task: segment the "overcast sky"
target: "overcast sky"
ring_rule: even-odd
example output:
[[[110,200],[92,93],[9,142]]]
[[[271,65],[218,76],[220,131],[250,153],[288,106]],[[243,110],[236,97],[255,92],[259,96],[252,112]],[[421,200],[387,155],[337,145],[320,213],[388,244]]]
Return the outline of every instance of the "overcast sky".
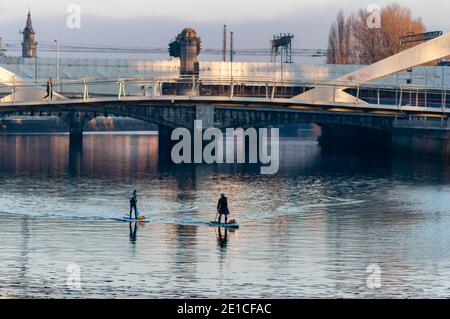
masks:
[[[41,16],[53,16],[64,15],[68,4],[78,4],[86,14],[118,18],[145,17],[169,17],[175,19],[195,21],[215,21],[219,20],[238,21],[245,19],[278,19],[288,16],[295,15],[311,7],[319,9],[335,11],[335,6],[352,9],[374,3],[382,5],[393,1],[385,1],[327,0],[228,0],[224,1],[216,0],[172,0],[168,1],[154,0],[57,0],[20,0],[10,1],[2,0],[1,8],[3,13],[2,19],[10,20],[21,14],[30,6],[35,13]],[[450,3],[446,0],[425,1],[421,0],[399,0],[398,3],[409,6],[418,14],[422,14],[431,23],[445,23],[450,8]]]
[[[0,0],[0,36],[7,42],[21,41],[18,31],[24,27],[28,7],[30,6],[38,42],[50,42],[57,37],[63,43],[127,45],[146,47],[165,47],[176,34],[185,26],[195,27],[202,38],[204,48],[221,48],[221,25],[226,24],[236,33],[236,48],[267,48],[272,35],[281,32],[295,33],[295,47],[300,48],[325,48],[330,24],[340,8],[350,12],[373,3],[384,5],[393,1],[319,0],[228,0],[224,1],[214,0],[94,0],[16,0],[12,1]],[[414,16],[422,16],[429,30],[449,31],[448,13],[450,12],[450,0],[425,1],[421,0],[399,0],[397,2],[412,9]],[[81,9],[81,29],[69,29],[66,25],[68,4],[77,4]]]

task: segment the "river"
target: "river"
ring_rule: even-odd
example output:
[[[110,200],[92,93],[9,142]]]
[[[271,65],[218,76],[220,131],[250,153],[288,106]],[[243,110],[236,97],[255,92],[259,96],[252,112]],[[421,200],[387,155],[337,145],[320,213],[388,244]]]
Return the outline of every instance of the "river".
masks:
[[[240,164],[175,166],[158,161],[158,136],[152,132],[90,133],[85,135],[82,149],[69,150],[69,137],[63,134],[0,135],[0,298],[227,298],[241,297],[274,298],[317,298],[448,297],[450,293],[450,173],[448,165],[440,162],[406,157],[324,152],[317,142],[318,130],[313,127],[302,127],[288,135],[282,135],[280,147],[280,169],[277,175],[261,175],[258,167]],[[221,192],[227,193],[232,216],[242,224],[238,231],[226,231],[208,227],[205,222],[214,219],[217,200]],[[114,220],[128,212],[132,189],[138,190],[140,212],[149,217],[150,223],[138,225]],[[377,287],[370,286],[374,268],[380,280]]]

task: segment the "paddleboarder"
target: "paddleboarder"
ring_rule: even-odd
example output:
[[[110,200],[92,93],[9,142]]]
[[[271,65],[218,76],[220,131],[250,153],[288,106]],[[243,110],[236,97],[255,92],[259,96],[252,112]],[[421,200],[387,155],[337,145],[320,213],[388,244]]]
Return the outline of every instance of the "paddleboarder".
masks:
[[[222,193],[217,205],[217,211],[219,215],[219,224],[221,223],[222,215],[226,216],[225,217],[225,224],[227,224],[229,212],[227,198],[224,193]]]
[[[137,192],[138,191],[134,190],[131,198],[130,199],[130,219],[132,219],[132,215],[133,209],[135,214],[135,219],[138,219],[139,216],[137,208]]]

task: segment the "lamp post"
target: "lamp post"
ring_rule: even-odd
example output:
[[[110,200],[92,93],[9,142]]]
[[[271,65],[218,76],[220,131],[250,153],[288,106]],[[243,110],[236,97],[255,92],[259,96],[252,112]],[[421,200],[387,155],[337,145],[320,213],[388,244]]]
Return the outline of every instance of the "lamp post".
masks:
[[[233,76],[233,66],[234,44],[234,33],[232,30],[230,33],[230,65],[231,73],[230,71],[231,77],[232,78]]]
[[[223,62],[226,62],[227,58],[227,28],[225,24],[223,27]]]
[[[62,90],[62,86],[60,80],[60,43],[58,39],[55,39],[54,41],[56,44],[56,77],[57,83],[61,84],[60,85],[60,89],[59,92],[63,91]]]
[[[38,50],[37,48],[38,44],[36,41],[35,56],[35,82],[37,82],[38,78],[38,60],[37,62],[38,56]]]

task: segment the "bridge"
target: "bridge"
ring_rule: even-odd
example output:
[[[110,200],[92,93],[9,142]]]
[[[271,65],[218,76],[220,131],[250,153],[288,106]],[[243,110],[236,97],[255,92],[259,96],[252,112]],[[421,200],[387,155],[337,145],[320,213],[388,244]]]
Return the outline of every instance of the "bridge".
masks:
[[[314,82],[307,80],[288,81],[276,78],[216,77],[204,77],[200,75],[102,79],[85,79],[56,82],[55,87],[60,89],[53,100],[45,100],[45,83],[20,80],[6,70],[0,68],[0,116],[27,114],[34,115],[58,115],[69,124],[71,141],[81,140],[84,123],[99,115],[125,116],[154,123],[159,126],[161,143],[170,139],[170,131],[178,127],[193,129],[194,120],[202,120],[204,127],[232,128],[263,127],[299,123],[316,123],[324,128],[349,127],[356,130],[354,136],[359,136],[358,129],[363,129],[366,136],[368,131],[374,137],[381,136],[385,143],[395,132],[414,128],[439,129],[446,137],[449,124],[450,101],[446,88],[405,85],[386,87],[370,84],[370,81],[450,55],[450,33],[329,82]]]

